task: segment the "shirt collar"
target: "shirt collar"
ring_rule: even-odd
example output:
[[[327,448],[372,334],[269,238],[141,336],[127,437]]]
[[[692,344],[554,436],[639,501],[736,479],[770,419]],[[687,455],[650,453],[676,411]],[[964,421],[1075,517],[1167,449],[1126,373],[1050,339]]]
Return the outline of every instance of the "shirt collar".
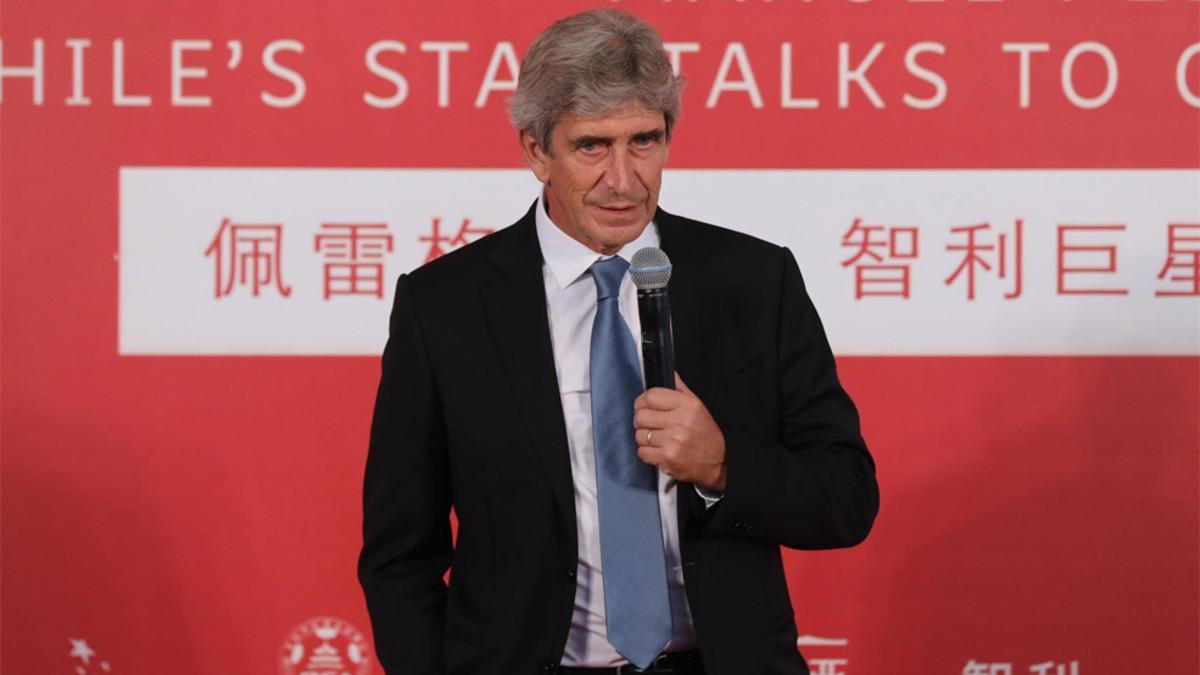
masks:
[[[610,257],[599,254],[568,235],[553,222],[547,213],[543,190],[537,200],[535,219],[536,230],[544,261],[559,288],[565,288],[579,279],[598,260]],[[634,253],[644,247],[658,247],[660,242],[656,224],[652,219],[636,239],[624,245],[616,254],[630,262]]]

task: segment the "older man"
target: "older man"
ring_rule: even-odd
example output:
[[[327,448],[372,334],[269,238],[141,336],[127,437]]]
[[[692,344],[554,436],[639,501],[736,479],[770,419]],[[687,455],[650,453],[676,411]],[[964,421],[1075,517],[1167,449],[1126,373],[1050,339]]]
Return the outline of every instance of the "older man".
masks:
[[[750,237],[669,214],[656,206],[681,90],[654,28],[618,10],[594,10],[558,21],[535,40],[525,57],[511,111],[526,161],[545,188],[528,213],[514,225],[399,278],[373,422],[364,493],[364,543],[359,566],[380,660],[389,673],[804,673],[779,547],[813,549],[855,545],[867,535],[879,506],[873,463],[861,437],[855,407],[838,382],[830,349],[790,251]],[[675,389],[641,390],[638,307],[628,268],[633,251],[660,246],[675,266],[670,285],[678,376]],[[450,507],[459,519],[456,545],[451,544]]]

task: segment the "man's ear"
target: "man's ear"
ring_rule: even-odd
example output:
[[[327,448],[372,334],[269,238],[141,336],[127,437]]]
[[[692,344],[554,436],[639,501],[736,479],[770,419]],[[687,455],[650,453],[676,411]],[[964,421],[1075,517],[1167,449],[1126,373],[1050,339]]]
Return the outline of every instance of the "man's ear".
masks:
[[[528,132],[520,131],[519,139],[523,152],[525,161],[540,182],[545,183],[549,180],[549,157],[544,148]]]

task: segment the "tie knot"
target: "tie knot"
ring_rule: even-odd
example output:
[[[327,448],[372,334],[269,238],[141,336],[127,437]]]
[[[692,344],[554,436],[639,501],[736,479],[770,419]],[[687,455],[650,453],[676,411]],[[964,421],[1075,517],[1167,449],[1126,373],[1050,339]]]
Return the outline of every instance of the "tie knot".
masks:
[[[597,290],[598,301],[618,296],[622,279],[629,266],[628,262],[619,256],[614,256],[607,259],[595,262],[590,268]]]

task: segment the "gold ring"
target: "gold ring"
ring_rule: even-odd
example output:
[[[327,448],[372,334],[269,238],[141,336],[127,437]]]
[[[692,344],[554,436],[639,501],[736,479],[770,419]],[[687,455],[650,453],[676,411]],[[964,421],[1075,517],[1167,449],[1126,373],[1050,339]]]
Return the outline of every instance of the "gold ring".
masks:
[[[649,430],[651,431],[648,431],[647,440],[647,446],[652,445],[652,438],[653,430]]]

